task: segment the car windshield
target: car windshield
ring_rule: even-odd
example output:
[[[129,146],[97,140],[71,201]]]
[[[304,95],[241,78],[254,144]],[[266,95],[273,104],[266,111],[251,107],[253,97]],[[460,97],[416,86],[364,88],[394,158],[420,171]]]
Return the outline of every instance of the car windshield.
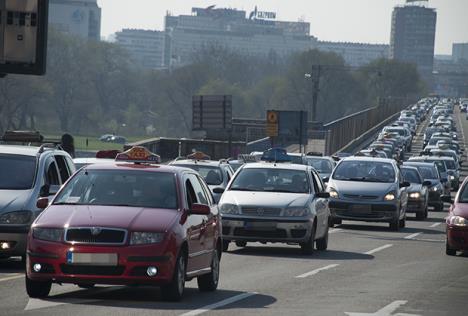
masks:
[[[309,180],[305,171],[297,170],[265,168],[244,168],[239,173],[234,180],[229,190],[237,191],[254,191],[273,192],[296,193],[309,193],[310,189]]]
[[[437,168],[440,173],[445,173],[447,171],[445,163],[441,160],[432,160],[428,159],[430,160],[425,160],[425,162],[434,163],[435,163]]]
[[[402,136],[405,136],[406,134],[404,130],[402,129],[386,129],[385,132],[393,133],[397,133]]]
[[[189,168],[198,172],[205,180],[208,185],[219,185],[223,183],[223,178],[222,171],[220,167],[195,164],[177,164],[176,166],[184,167]]]
[[[333,179],[337,180],[348,181],[379,182],[390,183],[395,182],[395,172],[393,167],[390,163],[373,161],[349,160],[351,161],[344,161],[337,166],[333,175]]]
[[[401,170],[403,177],[404,181],[406,181],[412,183],[421,184],[422,182],[418,171],[413,169],[406,168],[402,168]]]
[[[436,179],[438,178],[437,171],[436,169],[430,167],[418,166],[417,165],[418,170],[420,173],[423,179]]]
[[[172,173],[118,170],[93,170],[83,169],[70,180],[54,201],[55,204],[94,205],[123,206],[151,208],[178,209],[177,197],[177,193],[174,174]]]
[[[468,203],[468,185],[465,185],[462,189],[460,193],[459,200],[460,203]]]
[[[25,190],[30,189],[33,187],[36,171],[36,158],[32,156],[14,155],[0,155],[0,190]]]
[[[453,170],[457,169],[456,165],[454,161],[455,160],[449,159],[448,159],[444,160],[447,170],[448,169]]]
[[[316,158],[307,157],[307,159],[308,165],[313,167],[317,172],[322,173],[331,173],[333,168],[333,166],[331,162],[328,159]]]

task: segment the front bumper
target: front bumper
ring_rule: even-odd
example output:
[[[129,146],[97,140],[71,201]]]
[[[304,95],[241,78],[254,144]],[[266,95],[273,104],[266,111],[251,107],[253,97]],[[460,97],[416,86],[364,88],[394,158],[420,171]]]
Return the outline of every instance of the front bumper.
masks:
[[[457,250],[468,250],[468,227],[459,227],[447,225],[447,241],[450,247],[451,248]]]
[[[424,212],[425,210],[426,205],[424,200],[422,199],[408,199],[406,211],[407,212],[413,213],[417,213]]]
[[[361,201],[339,200],[330,200],[329,205],[330,211],[333,219],[350,220],[373,222],[389,222],[399,217],[399,209],[395,203],[374,201]]]
[[[28,246],[26,268],[28,278],[35,280],[51,280],[56,283],[130,285],[160,285],[167,284],[172,278],[176,259],[176,255],[170,252],[163,252],[163,244],[159,244],[139,246],[106,246],[74,245],[43,241],[34,239]],[[66,256],[69,251],[76,253],[116,253],[118,257],[117,265],[81,264],[70,264]],[[152,265],[159,270],[156,276],[150,277],[146,275],[146,269]],[[35,263],[41,264],[42,268],[40,272],[34,272],[32,268]]]
[[[6,233],[0,232],[0,242],[5,242],[9,245],[8,249],[0,249],[0,256],[21,256],[25,255],[27,242],[27,233]]]
[[[232,216],[222,216],[222,230],[223,240],[234,241],[267,242],[301,243],[309,240],[313,226],[313,218],[286,219],[270,218],[255,218]]]

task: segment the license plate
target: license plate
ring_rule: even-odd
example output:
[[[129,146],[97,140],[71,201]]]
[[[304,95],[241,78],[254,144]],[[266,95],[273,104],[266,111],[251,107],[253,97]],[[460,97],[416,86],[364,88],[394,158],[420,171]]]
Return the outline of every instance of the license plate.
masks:
[[[266,222],[250,222],[246,221],[245,223],[244,221],[244,228],[247,229],[276,229],[276,223]]]
[[[113,266],[117,266],[118,262],[118,255],[114,253],[81,253],[67,252],[67,264],[84,265],[94,265]]]
[[[372,212],[372,208],[371,205],[351,205],[350,209],[352,212],[359,213],[370,213]]]

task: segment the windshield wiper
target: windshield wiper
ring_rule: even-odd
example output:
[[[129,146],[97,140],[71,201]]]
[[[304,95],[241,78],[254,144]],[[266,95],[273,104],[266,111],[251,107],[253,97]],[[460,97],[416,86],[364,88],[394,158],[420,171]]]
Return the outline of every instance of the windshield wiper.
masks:
[[[272,190],[266,190],[263,192],[270,192],[285,193],[297,193],[297,192],[289,190],[281,189],[274,189]]]
[[[236,191],[256,191],[251,189],[246,188],[232,188],[229,190]]]
[[[58,203],[53,203],[53,205],[80,205],[80,203],[72,202],[56,202]]]

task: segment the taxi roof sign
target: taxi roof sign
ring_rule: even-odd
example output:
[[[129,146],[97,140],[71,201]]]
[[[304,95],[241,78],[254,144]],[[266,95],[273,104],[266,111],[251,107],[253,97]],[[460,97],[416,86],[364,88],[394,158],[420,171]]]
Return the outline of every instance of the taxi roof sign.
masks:
[[[151,152],[146,148],[141,146],[135,146],[130,149],[122,153],[117,154],[115,161],[125,162],[142,163],[160,163],[161,161],[160,156],[155,154]]]
[[[211,157],[204,153],[199,151],[196,152],[191,154],[187,156],[188,159],[197,160],[211,160]]]

